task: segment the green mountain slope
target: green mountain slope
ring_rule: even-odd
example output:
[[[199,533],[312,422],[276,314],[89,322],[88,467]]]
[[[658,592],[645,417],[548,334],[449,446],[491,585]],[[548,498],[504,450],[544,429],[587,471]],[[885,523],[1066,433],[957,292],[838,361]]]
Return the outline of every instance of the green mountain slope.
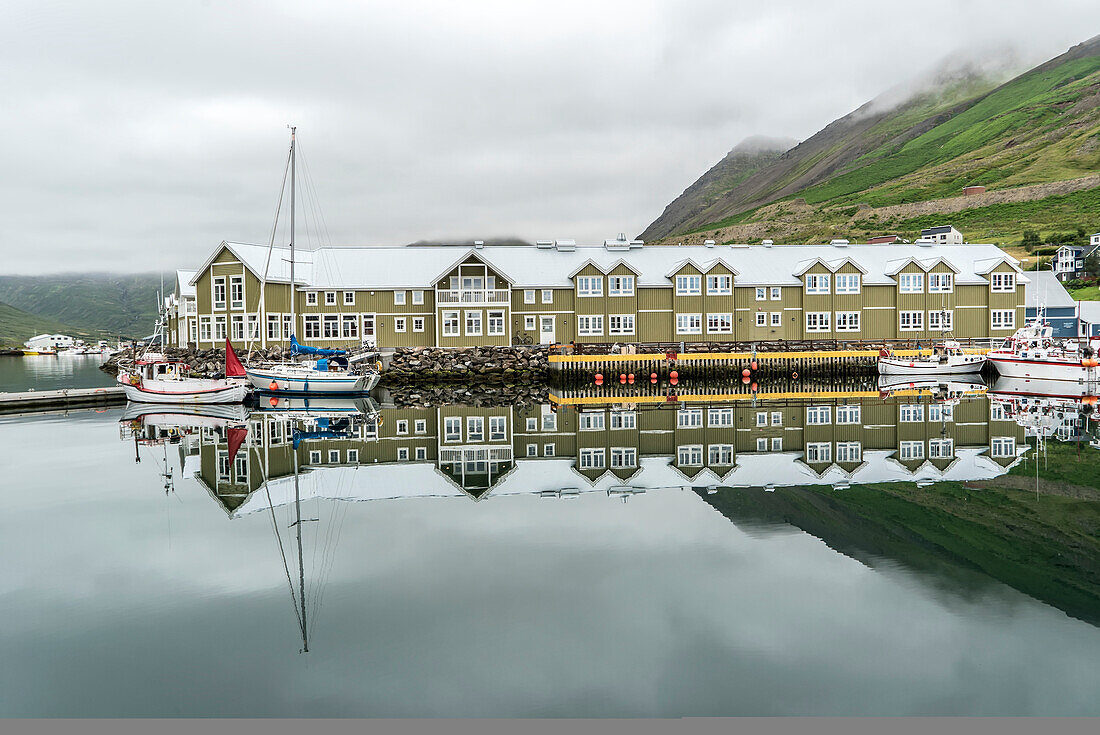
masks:
[[[978,231],[963,231],[970,238],[1006,243],[1018,238],[1023,229],[1072,230],[1079,226],[1100,229],[1100,210],[1088,207],[1088,192],[1100,184],[1100,36],[999,86],[975,77],[956,80],[890,109],[875,101],[834,122],[695,212],[678,218],[660,217],[640,236],[648,241],[695,232],[726,239],[754,240],[762,236],[785,242],[821,241],[837,236],[859,237],[886,232],[915,237],[925,217],[960,223],[965,210]],[[1019,219],[1020,209],[998,207],[1005,203],[1030,204],[1066,195],[1080,199],[1049,210],[1043,206],[1025,207],[1026,223]],[[961,198],[963,185],[986,185],[987,194]],[[683,201],[675,209],[686,213],[693,208]],[[691,187],[679,199],[691,198]]]
[[[72,334],[63,324],[54,320],[30,314],[4,303],[0,303],[0,347],[21,347],[28,338],[42,333],[53,332]]]
[[[140,337],[151,333],[156,318],[157,292],[160,287],[160,276],[155,274],[121,275],[99,274],[61,274],[46,276],[0,276],[0,301],[36,317],[68,326],[69,333],[80,332],[98,336]]]

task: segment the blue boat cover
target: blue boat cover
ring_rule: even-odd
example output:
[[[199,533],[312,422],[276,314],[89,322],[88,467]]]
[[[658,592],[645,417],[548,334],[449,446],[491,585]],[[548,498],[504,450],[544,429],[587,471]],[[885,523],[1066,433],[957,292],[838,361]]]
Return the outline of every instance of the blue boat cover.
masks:
[[[315,355],[323,357],[328,356],[344,355],[347,351],[341,350],[320,348],[304,346],[297,342],[295,335],[291,335],[291,354]]]

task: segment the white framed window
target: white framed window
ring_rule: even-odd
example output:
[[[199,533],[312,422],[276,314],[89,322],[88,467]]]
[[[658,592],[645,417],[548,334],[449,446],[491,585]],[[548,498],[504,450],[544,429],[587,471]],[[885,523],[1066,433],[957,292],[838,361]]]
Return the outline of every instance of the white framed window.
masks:
[[[325,339],[335,339],[339,337],[339,315],[333,314],[324,314],[322,317],[322,337]]]
[[[536,328],[536,317],[532,315],[526,315],[524,318],[524,327],[525,331],[534,331]]]
[[[538,430],[538,423],[537,418],[531,417],[526,418],[526,431],[530,433]]]
[[[484,440],[484,417],[478,416],[467,417],[467,442],[478,442]]]
[[[603,315],[578,315],[576,318],[578,335],[587,336],[601,336],[603,333]]]
[[[526,457],[537,457],[538,445],[534,443],[530,443],[526,445]]]
[[[305,293],[306,303],[307,306],[314,306],[318,305],[318,293],[314,291],[310,291]]]
[[[236,341],[245,339],[244,322],[244,315],[232,315],[231,320],[231,336],[232,340]]]
[[[633,411],[610,411],[610,429],[614,430],[629,429],[636,429],[636,413]]]
[[[930,439],[928,442],[928,453],[929,459],[948,459],[953,457],[953,439],[949,438],[942,438],[940,439]]]
[[[505,416],[493,416],[489,418],[489,437],[490,441],[501,441],[506,438],[507,428],[507,420]]]
[[[760,301],[767,299],[767,289],[764,287],[755,287],[755,300]]]
[[[465,334],[468,336],[482,336],[482,312],[479,310],[465,311]]]
[[[303,322],[304,328],[303,332],[306,339],[317,339],[321,337],[321,326],[320,315],[303,315]]]
[[[637,449],[634,447],[612,447],[610,451],[611,463],[611,468],[631,468],[637,466]]]
[[[923,320],[924,312],[920,311],[899,311],[899,331],[919,331],[923,330]]]
[[[806,332],[825,332],[830,331],[831,312],[807,312],[805,316],[806,322]]]
[[[923,293],[924,274],[920,273],[903,273],[898,276],[899,292],[912,294],[919,293]]]
[[[442,311],[442,334],[445,336],[456,336],[460,335],[460,320],[458,311]]]
[[[321,463],[321,451],[317,450],[311,450],[309,453],[309,464],[313,465],[317,465]]]
[[[1015,318],[1016,314],[1015,310],[991,310],[991,328],[997,330],[1006,330],[1015,328]]]
[[[756,452],[766,452],[768,447],[768,439],[764,437],[760,437],[756,439]]]
[[[396,421],[395,426],[396,434],[401,435],[407,435],[409,432],[409,425],[407,419],[401,419]]]
[[[771,439],[771,451],[779,451],[781,452],[783,448],[782,439],[781,437],[775,437]]]
[[[416,434],[425,434],[427,430],[427,423],[425,419],[416,419],[414,422],[414,430]]]
[[[358,463],[359,457],[359,449],[347,449],[347,461],[349,464],[354,463]]]
[[[631,275],[626,275],[622,276],[608,276],[608,288],[609,296],[622,296],[626,297],[633,296],[635,292],[635,277]]]
[[[1015,457],[1016,452],[1016,443],[1014,437],[993,437],[991,440],[991,456],[997,458]]]
[[[834,292],[838,294],[860,294],[861,280],[860,274],[849,274],[835,274],[835,287]]]
[[[635,335],[635,316],[631,314],[624,314],[622,315],[608,315],[608,333],[612,335]]]
[[[505,320],[503,311],[489,311],[487,321],[488,335],[497,336],[505,334]]]
[[[225,315],[214,315],[214,340],[220,342],[224,341],[227,337],[227,320]]]
[[[244,280],[243,276],[230,276],[230,308],[235,309],[244,309]]]
[[[544,304],[553,304],[553,289],[541,289],[541,302]]]
[[[701,314],[695,314],[677,314],[676,319],[676,328],[677,334],[702,334],[702,323]]]
[[[680,409],[677,413],[677,427],[681,429],[696,428],[701,428],[703,425],[703,410],[701,409]]]
[[[283,331],[282,340],[289,340],[292,335],[294,327],[293,320],[293,316],[289,314],[283,314]]]
[[[990,421],[1004,421],[1011,420],[1007,413],[1006,414],[1004,403],[994,399],[990,404]]]
[[[806,463],[822,463],[831,462],[832,446],[829,442],[806,443]]]
[[[930,273],[928,276],[928,293],[948,293],[953,292],[953,274],[949,273]]]
[[[681,466],[702,466],[703,462],[703,445],[682,445],[678,447],[678,464]]]
[[[722,407],[720,408],[709,408],[707,414],[708,427],[728,427],[733,426],[733,409],[730,407]]]
[[[712,466],[724,466],[733,465],[734,461],[734,449],[732,444],[712,444],[708,446],[708,464]]]
[[[783,413],[780,411],[773,411],[771,414],[771,426],[783,426]]]
[[[782,312],[770,312],[770,327],[780,327],[782,324]]]
[[[336,305],[336,291],[325,291],[325,305]]]
[[[333,464],[338,464],[340,461],[340,454],[339,450],[329,450],[328,457],[328,463]]]
[[[407,321],[407,317],[394,317],[394,331],[397,333],[402,333],[406,332]]]
[[[586,448],[580,450],[579,457],[579,467],[582,469],[604,469],[606,454],[604,449],[600,448]]]
[[[413,326],[413,332],[425,332],[425,317],[414,317],[412,322]]]
[[[899,445],[899,458],[904,461],[924,459],[924,441],[901,441]]]
[[[189,341],[193,343],[197,343],[197,324],[194,318],[188,319],[189,335]]]
[[[412,303],[415,305],[422,305],[424,302],[424,290],[412,290]]]
[[[755,326],[759,327],[763,327],[767,326],[767,312],[757,312],[755,315]]]
[[[990,279],[992,292],[1015,292],[1016,288],[1016,273],[992,273]]]
[[[409,458],[409,451],[408,447],[401,447],[397,449],[397,461],[407,461]]]
[[[676,276],[676,295],[682,296],[701,295],[701,275],[680,275]]]
[[[826,274],[811,274],[805,276],[805,293],[810,294],[826,294],[830,293],[830,276]]]
[[[841,425],[861,424],[861,405],[857,404],[844,404],[836,406],[836,424]]]
[[[709,313],[707,316],[707,332],[711,334],[728,334],[732,333],[732,313]]]
[[[782,291],[781,287],[770,287],[770,296],[771,300],[781,300],[782,296]]]
[[[949,310],[941,311],[928,311],[928,325],[929,331],[952,331],[953,327],[953,311]]]
[[[552,412],[547,412],[542,414],[542,430],[546,432],[553,432],[557,430],[557,420],[556,422],[557,415]]]
[[[536,289],[524,289],[524,304],[536,304]]]
[[[267,339],[272,340],[278,340],[281,332],[281,314],[267,314]]]
[[[224,276],[212,277],[212,301],[213,309],[218,310],[225,310],[226,306],[226,280]]]
[[[732,295],[732,275],[707,275],[707,295]]]
[[[399,291],[394,291],[393,295],[394,297],[394,305],[406,305],[406,291],[401,290]]]
[[[579,276],[577,279],[578,297],[603,297],[603,278],[599,276]]]
[[[543,445],[543,457],[552,457],[556,455],[556,445],[552,443],[548,443]]]
[[[602,431],[605,427],[605,415],[603,411],[582,411],[578,416],[578,431]]]
[[[461,417],[444,417],[444,442],[460,442],[462,437]]]
[[[924,421],[924,408],[923,404],[904,404],[899,406],[899,423],[916,423]]]
[[[199,319],[199,340],[205,342],[211,341],[211,317],[207,316],[201,316]]]
[[[831,406],[812,406],[806,408],[806,421],[807,425],[826,425],[831,423]]]
[[[856,311],[835,312],[835,331],[840,332],[856,332],[860,331],[861,313]]]
[[[341,337],[344,339],[358,339],[359,333],[359,315],[351,314],[349,315],[341,315]]]
[[[343,305],[354,305],[356,295],[354,291],[343,291]]]
[[[415,450],[415,457],[417,461],[422,461],[427,459],[427,451],[426,447],[417,447]]]
[[[862,454],[861,442],[849,441],[847,442],[837,442],[836,447],[836,462],[860,462]]]
[[[763,411],[755,413],[755,425],[758,427],[766,427],[768,424],[768,413]]]

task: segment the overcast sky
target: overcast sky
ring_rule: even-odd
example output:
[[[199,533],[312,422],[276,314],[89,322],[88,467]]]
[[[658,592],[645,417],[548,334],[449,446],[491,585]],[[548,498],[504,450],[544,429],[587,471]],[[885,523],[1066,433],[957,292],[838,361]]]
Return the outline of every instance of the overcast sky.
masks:
[[[297,125],[331,244],[397,244],[428,238],[516,236],[594,241],[620,232],[636,235],[680,192],[742,138],[754,134],[804,138],[890,87],[909,83],[954,58],[998,62],[1011,48],[1019,65],[1042,61],[1100,32],[1100,4],[1093,0],[1047,0],[1038,14],[1034,0],[926,0],[908,3],[854,0],[699,1],[418,2],[122,1],[75,3],[7,0],[0,30],[0,256],[0,274],[88,270],[134,271],[196,266],[223,239],[268,242],[291,122]]]

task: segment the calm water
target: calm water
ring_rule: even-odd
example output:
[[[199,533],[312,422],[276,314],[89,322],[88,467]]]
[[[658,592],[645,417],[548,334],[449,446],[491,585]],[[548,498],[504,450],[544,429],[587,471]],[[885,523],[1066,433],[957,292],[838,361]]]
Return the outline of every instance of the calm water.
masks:
[[[31,390],[47,390],[109,386],[113,384],[113,377],[97,368],[104,362],[104,357],[91,355],[79,356],[66,355],[62,356],[26,356],[20,357],[0,356],[0,392],[15,392]]]
[[[381,422],[278,413],[175,417],[118,410],[0,421],[4,489],[0,496],[0,661],[0,714],[23,716],[662,716],[764,714],[1100,714],[1100,608],[1090,560],[1064,557],[1056,587],[997,563],[1002,523],[994,516],[988,544],[975,526],[967,533],[972,555],[923,542],[921,529],[947,527],[983,502],[997,515],[1021,507],[1027,524],[1052,521],[1064,498],[990,489],[954,496],[905,482],[923,477],[1004,479],[1008,467],[1028,460],[1023,429],[978,398],[910,428],[933,439],[954,438],[950,459],[901,461],[890,444],[912,440],[877,416],[934,400],[872,395],[826,402],[832,407],[861,405],[859,462],[819,467],[788,437],[785,451],[758,453],[739,425],[767,408],[770,437],[819,431],[798,419],[813,400],[735,405],[729,428],[677,428],[678,414],[638,405],[628,429],[578,430],[578,411],[567,406],[386,408]],[[728,441],[739,454],[734,472],[695,467],[688,431],[710,431],[702,446]],[[496,454],[453,455],[443,439],[451,428],[480,428]],[[630,468],[584,468],[603,445],[642,450]],[[834,490],[839,472],[888,484]],[[249,434],[234,457],[228,452],[243,418]],[[995,463],[988,456],[1009,437],[1020,442]],[[307,653],[299,619],[305,587]],[[303,533],[301,568],[296,534]]]

